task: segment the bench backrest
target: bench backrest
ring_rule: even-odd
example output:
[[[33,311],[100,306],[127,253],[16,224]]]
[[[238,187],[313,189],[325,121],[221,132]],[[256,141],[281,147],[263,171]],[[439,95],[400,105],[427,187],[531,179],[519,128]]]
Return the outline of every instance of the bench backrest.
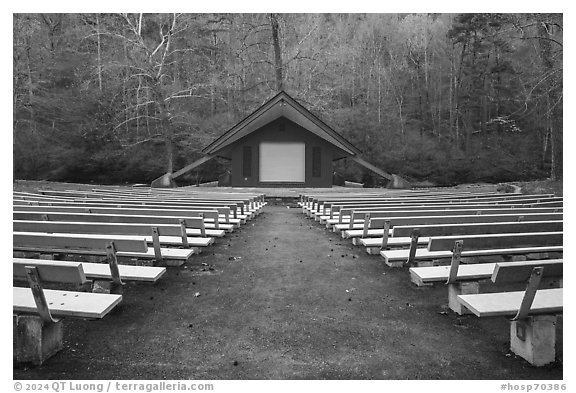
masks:
[[[99,254],[106,254],[106,246],[113,242],[118,252],[139,252],[144,253],[148,251],[148,247],[145,238],[141,237],[135,237],[132,239],[116,239],[113,235],[109,236],[87,235],[49,234],[38,233],[13,233],[13,247],[16,249],[52,249],[89,250]]]
[[[548,207],[558,206],[562,206],[562,202],[555,198],[527,198],[525,199],[499,200],[494,201],[488,200],[481,200],[443,201],[439,200],[435,201],[403,202],[378,201],[360,202],[332,202],[324,204],[323,206],[331,209],[335,212],[345,209],[385,208],[400,206],[415,208],[421,208],[427,206],[468,206],[472,208],[490,206],[504,206],[517,205],[529,207],[534,207],[533,205],[546,202],[556,204]]]
[[[130,223],[139,224],[162,225],[179,225],[180,217],[172,216],[158,216],[136,215],[97,214],[93,213],[61,213],[57,212],[53,213],[37,212],[33,211],[27,212],[21,212],[15,211],[13,214],[13,220],[36,221],[53,221],[76,222],[91,222],[114,223]],[[201,228],[204,221],[201,217],[185,218],[186,228]],[[211,219],[218,214],[215,211]]]
[[[237,204],[248,204],[261,196],[256,195],[250,196],[251,195],[235,194],[226,195],[218,194],[210,195],[193,193],[165,194],[139,192],[83,191],[52,191],[40,190],[42,196],[50,196],[71,198],[76,200],[81,199],[117,199],[150,202],[163,202],[194,203],[211,202],[215,201],[224,203]]]
[[[509,262],[502,262],[496,263],[493,273],[491,277],[491,281],[496,284],[512,283],[521,282],[525,282],[529,280],[533,270],[536,267],[543,267],[543,278],[563,277],[563,260],[541,260],[539,261]]]
[[[394,216],[403,216],[401,217],[418,216],[461,215],[507,214],[548,213],[560,212],[562,208],[513,208],[503,205],[499,207],[489,207],[474,209],[456,207],[456,208],[445,207],[432,209],[426,208],[421,210],[417,209],[396,208],[372,210],[354,210],[352,216],[354,220],[364,220],[365,214],[369,213],[371,218],[384,218]],[[344,209],[341,213],[343,216],[350,215],[350,212],[346,213]]]
[[[515,213],[507,214],[499,213],[501,214],[479,215],[462,215],[440,216],[421,216],[405,217],[371,218],[369,225],[370,228],[375,229],[383,228],[386,220],[390,220],[392,228],[402,225],[436,224],[481,223],[520,221],[538,221],[563,220],[563,213],[547,213],[543,214],[539,213],[534,214],[532,213],[523,214]]]
[[[393,226],[392,233],[392,237],[410,237],[415,228],[420,230],[420,236],[438,236],[461,235],[484,234],[509,233],[549,232],[558,232],[563,230],[563,221],[532,221],[528,222],[522,221],[520,222],[508,222],[480,223],[463,223],[455,224],[431,225]]]
[[[13,231],[18,232],[34,232],[57,233],[89,234],[132,235],[152,236],[152,225],[133,224],[125,223],[101,223],[79,222],[29,221],[13,221]],[[165,225],[154,225],[158,230],[159,236],[182,236],[182,228],[179,226]]]
[[[429,239],[428,246],[428,251],[441,251],[452,250],[456,241],[462,239],[464,250],[498,249],[541,246],[561,246],[563,243],[563,232],[541,232],[543,233],[501,234],[475,235],[461,235],[437,237],[433,237]]]
[[[20,280],[27,280],[26,266],[31,266],[36,267],[39,277],[42,282],[62,283],[71,284],[76,284],[80,285],[86,283],[87,279],[83,270],[82,263],[76,262],[50,261],[49,265],[45,264],[43,260],[38,263],[31,259],[24,261],[13,260],[13,277]]]
[[[209,214],[218,214],[217,209],[187,210],[170,210],[158,209],[136,208],[110,208],[98,207],[94,208],[86,207],[40,206],[13,206],[14,211],[30,211],[50,213],[50,212],[73,213],[84,213],[107,214],[132,215],[165,216],[173,216],[183,218],[201,217],[203,214],[206,219]]]
[[[310,197],[314,203],[329,203],[365,201],[371,201],[375,200],[397,202],[420,201],[418,202],[434,201],[438,200],[445,201],[477,200],[475,201],[488,200],[494,201],[503,200],[525,199],[533,197],[540,198],[544,198],[553,197],[553,194],[540,194],[532,195],[510,194],[503,195],[495,193],[481,194],[465,194],[459,195],[455,193],[449,193],[435,196],[428,195],[410,196],[404,196],[398,197],[377,195],[371,196],[341,197],[333,197],[329,196],[319,197]]]

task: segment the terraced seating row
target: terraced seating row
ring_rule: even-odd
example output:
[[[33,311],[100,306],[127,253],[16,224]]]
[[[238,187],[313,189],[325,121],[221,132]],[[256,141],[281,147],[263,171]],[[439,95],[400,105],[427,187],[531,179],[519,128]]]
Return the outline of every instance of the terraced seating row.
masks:
[[[552,194],[541,194],[534,196],[519,194],[474,193],[459,192],[461,193],[448,193],[436,194],[432,193],[415,195],[404,195],[384,196],[380,195],[364,196],[351,196],[346,194],[322,196],[301,196],[301,205],[308,216],[314,215],[319,212],[328,213],[331,207],[341,204],[360,204],[373,202],[382,203],[391,202],[397,204],[418,204],[423,202],[432,203],[438,202],[442,203],[451,202],[463,202],[467,201],[476,203],[487,202],[493,202],[511,200],[519,200],[536,197],[536,201],[541,199],[554,197]]]
[[[412,282],[419,286],[445,283],[448,288],[448,304],[451,310],[459,314],[473,313],[480,317],[496,315],[508,315],[515,316],[511,329],[511,347],[514,352],[534,365],[542,365],[554,361],[555,315],[562,312],[562,260],[563,244],[562,198],[549,194],[535,195],[457,192],[452,194],[448,193],[376,195],[301,195],[301,204],[304,213],[356,245],[365,247],[368,253],[382,256],[384,265],[391,267],[409,267],[409,276]],[[529,277],[533,278],[524,291],[508,292],[506,285],[500,293],[480,294],[480,283],[491,281],[495,284],[518,284],[526,281]],[[536,290],[542,277],[546,278],[546,288]]]
[[[29,288],[14,286],[14,359],[19,362],[42,363],[62,347],[62,328],[61,317],[90,318],[102,318],[121,302],[125,281],[155,283],[165,275],[167,266],[179,266],[216,241],[257,216],[265,204],[263,194],[217,194],[176,190],[156,191],[137,189],[132,190],[107,188],[87,191],[64,191],[42,190],[36,193],[14,192],[13,223],[13,263],[14,279],[17,284],[27,277]],[[73,291],[44,289],[44,283],[73,286]]]

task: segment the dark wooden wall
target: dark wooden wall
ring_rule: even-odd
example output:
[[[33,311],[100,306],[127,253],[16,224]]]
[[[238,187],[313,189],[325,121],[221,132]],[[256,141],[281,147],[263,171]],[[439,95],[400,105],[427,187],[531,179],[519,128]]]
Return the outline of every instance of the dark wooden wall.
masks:
[[[286,186],[321,187],[332,187],[332,164],[333,156],[342,156],[342,151],[326,141],[296,124],[284,118],[280,118],[264,126],[260,129],[235,142],[229,153],[232,160],[231,169],[231,185],[235,187],[263,187]],[[259,150],[261,142],[305,142],[305,183],[259,183]],[[320,165],[320,177],[313,177],[313,151],[315,147],[320,149],[321,160]],[[245,170],[244,163],[245,150],[246,146],[251,146],[251,176],[245,178],[243,174]]]

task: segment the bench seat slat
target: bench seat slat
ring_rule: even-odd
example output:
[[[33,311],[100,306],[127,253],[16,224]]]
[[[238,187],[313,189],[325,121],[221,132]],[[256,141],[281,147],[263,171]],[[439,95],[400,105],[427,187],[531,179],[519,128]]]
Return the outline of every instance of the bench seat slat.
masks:
[[[437,282],[447,282],[451,266],[430,266],[428,267],[413,267],[409,269],[412,282],[413,282],[419,285]],[[466,280],[485,279],[490,278],[494,270],[496,263],[480,263],[482,264],[461,265],[459,266],[457,278],[458,281]]]
[[[479,317],[500,316],[513,316],[517,313],[524,296],[525,291],[516,291],[512,292],[489,293],[481,294],[458,295],[458,300],[467,308]],[[542,289],[537,291],[530,311],[530,315],[539,314],[546,314],[561,313],[563,310],[563,288],[555,288],[553,289]]]
[[[463,257],[479,256],[517,254],[521,254],[547,252],[563,252],[563,246],[551,246],[549,247],[529,247],[509,248],[493,249],[473,250],[463,251],[461,255]],[[452,251],[430,251],[424,248],[417,248],[415,256],[415,260],[426,260],[452,257]],[[409,249],[401,249],[399,250],[384,250],[379,253],[389,262],[397,261],[406,261],[409,255]]]
[[[122,295],[110,294],[99,294],[87,292],[80,292],[53,290],[44,289],[44,293],[51,313],[53,317],[102,318],[110,312],[114,307],[120,303],[122,299]],[[30,313],[35,314],[37,311],[36,304],[30,288],[17,287],[13,287],[13,311],[19,313]]]
[[[491,278],[497,266],[509,266],[517,269],[521,266],[527,268],[528,274],[525,278],[528,279],[533,268],[537,266],[544,266],[547,272],[546,266],[555,266],[562,263],[563,259],[551,259],[549,260],[527,261],[496,263],[485,263],[462,265],[458,267],[457,281],[476,280],[482,280]],[[426,267],[411,267],[409,270],[411,279],[414,283],[421,284],[440,282],[447,282],[450,270],[450,266],[428,266]]]

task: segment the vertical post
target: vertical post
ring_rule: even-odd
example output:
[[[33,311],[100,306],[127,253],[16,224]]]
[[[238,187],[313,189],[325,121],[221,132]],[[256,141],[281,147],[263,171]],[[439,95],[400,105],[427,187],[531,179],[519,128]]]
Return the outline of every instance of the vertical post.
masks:
[[[406,265],[411,265],[414,261],[416,254],[416,253],[420,231],[419,229],[414,229],[411,235],[411,240],[409,254],[408,260],[406,261]]]
[[[460,263],[461,255],[463,247],[463,240],[457,240],[454,245],[450,269],[447,284],[451,284],[455,282],[457,278],[458,271]]]
[[[181,232],[182,245],[186,248],[189,248],[188,237],[186,227],[186,220],[184,219],[179,219],[180,226]]]
[[[200,232],[202,237],[206,237],[206,231],[204,221],[204,213],[200,213]]]
[[[106,247],[107,260],[109,265],[110,270],[113,284],[118,286],[122,286],[123,284],[119,273],[119,269],[116,254],[116,248],[114,243],[112,240]]]
[[[364,223],[363,227],[362,238],[364,238],[367,236],[368,232],[369,225],[370,221],[370,213],[366,213],[364,217]]]
[[[389,235],[390,225],[390,220],[385,220],[383,231],[383,236],[381,245],[381,249],[383,250],[387,248]]]
[[[43,321],[47,323],[52,323],[56,322],[52,317],[47,303],[41,283],[37,268],[33,266],[25,266],[28,282],[32,292],[37,309],[38,313]]]
[[[533,270],[530,278],[520,306],[516,316],[512,320],[519,320],[526,319],[529,313],[535,296],[541,281],[542,276],[544,268],[542,267],[535,267]]]
[[[338,223],[341,224],[343,219],[344,211],[345,213],[346,209],[344,209],[341,207],[340,206],[339,213],[339,219]]]
[[[219,218],[219,214],[220,213],[216,212],[215,223],[215,229],[219,230],[220,228]],[[204,218],[204,214],[202,214],[203,219]]]
[[[152,227],[152,232],[153,246],[156,260],[156,264],[162,263],[163,259],[161,254],[161,250],[159,238],[159,231],[158,227]]]
[[[355,214],[354,210],[351,210],[350,213],[350,217],[349,228],[351,231],[354,227],[354,214]]]

